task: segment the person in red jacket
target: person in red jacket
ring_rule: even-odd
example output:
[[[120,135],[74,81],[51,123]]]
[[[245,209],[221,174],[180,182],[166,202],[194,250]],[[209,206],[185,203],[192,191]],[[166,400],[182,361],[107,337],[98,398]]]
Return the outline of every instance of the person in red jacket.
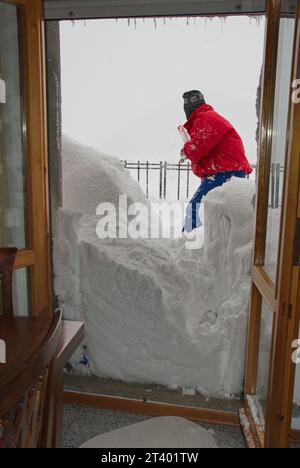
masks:
[[[215,188],[221,186],[233,177],[245,178],[253,171],[247,159],[243,143],[240,136],[231,124],[223,117],[214,110],[212,106],[206,104],[203,94],[197,90],[193,90],[183,94],[184,104],[184,109],[187,119],[184,127],[188,135],[187,141],[181,151],[181,158],[190,160],[193,173],[201,179],[201,184],[188,206],[183,231],[191,232],[195,228],[203,226],[199,216],[199,210],[202,199],[209,192]]]

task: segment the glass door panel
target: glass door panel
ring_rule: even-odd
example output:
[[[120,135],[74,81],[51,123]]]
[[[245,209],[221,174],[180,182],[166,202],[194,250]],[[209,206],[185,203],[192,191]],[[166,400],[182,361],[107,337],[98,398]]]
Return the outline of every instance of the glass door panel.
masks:
[[[23,269],[16,270],[13,275],[13,281],[12,285],[13,291],[13,307],[15,316],[27,316],[31,315],[31,303],[30,299],[31,295],[30,280],[30,268],[21,268]],[[2,299],[2,289],[0,286],[0,316],[4,314],[2,307],[3,302]]]
[[[272,337],[274,314],[265,301],[263,299],[262,305],[259,343],[258,366],[256,390],[256,395],[252,397],[258,424],[261,431],[265,431],[265,425],[268,393],[270,361],[271,357]]]
[[[0,0],[0,248],[11,246],[18,248],[13,282],[14,296],[14,314],[19,315],[51,315],[50,270],[49,255],[48,176],[45,130],[44,48],[43,25],[43,0]]]
[[[298,63],[300,26],[295,19],[299,19],[300,1],[290,1],[287,13],[287,3],[279,0],[268,3],[266,42],[264,63],[263,90],[260,137],[259,170],[257,188],[257,208],[255,250],[252,280],[252,295],[249,328],[246,381],[245,391],[246,395],[245,413],[248,418],[254,443],[257,447],[287,447],[290,425],[287,417],[290,413],[291,393],[288,379],[291,378],[291,347],[287,347],[289,324],[293,322],[296,308],[294,304],[296,269],[295,257],[296,252],[295,231],[297,224],[297,206],[299,198],[299,134],[297,120],[299,116],[292,100],[292,82],[295,78],[295,67]],[[296,423],[298,414],[297,399],[300,388],[299,373],[297,369],[294,403],[294,422]]]
[[[24,250],[27,246],[27,229],[26,214],[27,198],[25,152],[24,138],[25,124],[23,116],[22,67],[20,49],[21,41],[19,27],[19,7],[11,4],[0,2],[0,246],[13,246]]]
[[[29,316],[31,308],[30,305],[30,268],[22,268],[14,272],[13,283],[13,301],[14,315],[17,316],[23,316],[21,317]]]
[[[280,226],[282,205],[283,183],[285,172],[285,161],[289,104],[291,71],[293,56],[293,41],[295,29],[295,17],[282,17],[280,20],[278,47],[275,94],[272,139],[272,147],[270,171],[269,202],[267,222],[267,230],[265,256],[265,270],[275,284],[276,279],[280,234]]]

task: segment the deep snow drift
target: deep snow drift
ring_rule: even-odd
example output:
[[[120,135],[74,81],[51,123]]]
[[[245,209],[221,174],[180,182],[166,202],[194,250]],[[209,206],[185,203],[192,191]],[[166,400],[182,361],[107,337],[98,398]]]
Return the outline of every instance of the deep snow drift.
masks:
[[[162,384],[174,388],[194,389],[211,396],[222,397],[239,394],[243,388],[253,226],[254,212],[252,202],[255,187],[253,181],[235,179],[210,193],[205,200],[204,247],[200,250],[186,250],[184,239],[170,241],[161,239],[99,239],[96,234],[96,225],[99,219],[95,213],[100,202],[118,202],[119,194],[128,194],[131,201],[148,203],[139,187],[117,159],[99,153],[65,138],[63,148],[63,168],[64,208],[59,210],[55,243],[55,288],[61,302],[65,318],[83,320],[86,325],[86,341],[91,370],[95,375],[134,382]]]

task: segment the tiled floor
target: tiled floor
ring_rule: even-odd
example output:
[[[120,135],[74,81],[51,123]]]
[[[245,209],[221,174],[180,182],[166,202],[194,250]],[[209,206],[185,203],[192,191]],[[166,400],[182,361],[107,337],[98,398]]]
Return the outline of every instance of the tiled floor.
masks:
[[[62,447],[67,448],[76,448],[88,440],[100,434],[145,420],[147,416],[104,410],[100,410],[92,408],[66,405],[64,416],[64,426],[62,443]],[[212,426],[202,425],[209,430],[215,439],[219,448],[245,448],[244,439],[240,428],[232,428],[225,426]]]

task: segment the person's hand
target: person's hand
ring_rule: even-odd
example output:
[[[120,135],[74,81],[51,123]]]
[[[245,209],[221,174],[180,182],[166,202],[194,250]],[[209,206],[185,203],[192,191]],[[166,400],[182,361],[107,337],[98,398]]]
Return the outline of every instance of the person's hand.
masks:
[[[183,163],[185,162],[187,158],[185,154],[183,149],[181,149],[180,156],[180,161],[178,162]]]

